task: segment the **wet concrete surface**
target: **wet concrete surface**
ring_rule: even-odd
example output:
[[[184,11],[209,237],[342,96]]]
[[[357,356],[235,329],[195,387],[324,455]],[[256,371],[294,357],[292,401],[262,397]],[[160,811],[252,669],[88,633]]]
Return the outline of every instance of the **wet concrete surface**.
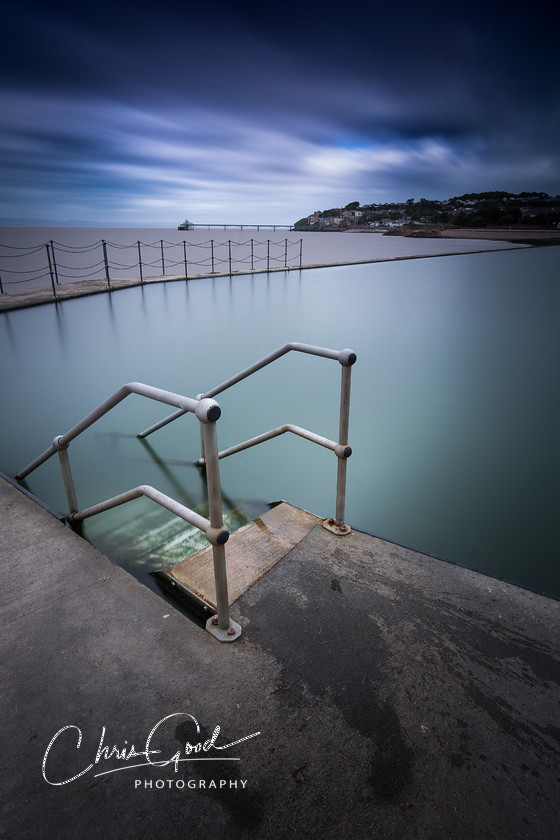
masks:
[[[338,538],[319,526],[232,606],[232,616],[244,627],[241,639],[225,646],[126,573],[9,484],[0,481],[2,587],[0,598],[3,726],[1,836],[13,838],[156,838],[177,834],[200,838],[341,838],[535,838],[551,840],[557,836],[560,771],[559,602],[361,533]],[[166,766],[148,765],[146,751],[160,749],[150,760],[167,760]]]

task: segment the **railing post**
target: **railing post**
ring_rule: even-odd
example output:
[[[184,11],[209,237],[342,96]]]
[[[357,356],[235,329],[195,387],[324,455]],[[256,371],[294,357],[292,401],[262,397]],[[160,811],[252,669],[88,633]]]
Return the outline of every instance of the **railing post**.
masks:
[[[207,620],[206,628],[209,632],[221,641],[234,641],[241,633],[241,627],[230,619],[228,597],[227,576],[224,545],[212,543],[216,597],[217,615]],[[223,531],[222,505],[216,427],[216,421],[201,421],[204,444],[206,473],[209,508],[209,517],[211,528]]]
[[[2,283],[1,276],[0,277],[0,294],[5,294]]]
[[[286,237],[285,241],[284,256],[284,266],[286,269],[287,265],[288,243],[287,238]]]
[[[251,239],[251,270],[254,270],[254,241],[255,240]]]
[[[59,285],[58,273],[57,272],[57,267],[54,248],[54,244],[53,240],[50,240],[51,251],[54,271],[55,279],[56,284]]]
[[[269,271],[270,263],[270,240],[267,240],[267,271]]]
[[[54,279],[52,264],[48,242],[45,246],[47,254],[49,270],[53,295],[56,299],[57,296],[56,293],[56,289]]]
[[[141,245],[140,241],[137,242],[139,260],[139,264],[140,280],[142,284],[143,282],[143,271],[142,267],[141,250]]]
[[[231,240],[228,240],[228,250],[229,270],[229,274],[231,277],[232,273],[232,266],[231,245]]]
[[[105,240],[102,240],[103,260],[104,258],[105,274],[109,290],[111,288],[110,283],[109,268],[107,252],[107,246]]]
[[[299,260],[299,264],[300,270],[302,267],[302,245],[303,241],[300,237],[300,245]]]
[[[183,240],[184,261],[185,275],[185,280],[188,280],[188,274],[187,253],[186,242],[187,241]]]
[[[162,275],[165,276],[164,251],[163,242],[163,241],[164,240],[160,240],[161,250],[162,270]]]
[[[214,273],[214,241],[215,240],[211,239],[211,273]]]

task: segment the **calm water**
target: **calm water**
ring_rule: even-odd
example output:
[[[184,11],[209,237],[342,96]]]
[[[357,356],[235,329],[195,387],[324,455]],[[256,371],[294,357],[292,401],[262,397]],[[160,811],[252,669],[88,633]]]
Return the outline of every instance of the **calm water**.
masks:
[[[289,340],[355,350],[359,359],[353,370],[350,442],[354,451],[348,466],[347,520],[350,525],[560,597],[558,489],[560,406],[559,370],[560,248],[546,248],[162,284],[0,315],[0,358],[3,401],[0,469],[11,476],[120,385],[134,379],[195,397]],[[131,397],[69,448],[80,506],[84,507],[141,483],[151,484],[192,506],[204,507],[204,487],[192,462],[198,457],[199,431],[190,415],[141,442],[134,435],[167,413],[165,406]],[[221,449],[288,421],[336,438],[340,366],[335,362],[293,353],[218,398],[223,411],[217,431]],[[281,497],[325,517],[334,514],[336,459],[333,454],[289,434],[222,462],[222,486],[232,526]],[[85,536],[134,570],[169,565],[167,547],[179,539],[168,533],[171,519],[145,499],[87,522]],[[66,499],[55,458],[28,478],[29,489],[63,511]],[[147,530],[152,545],[134,546],[131,535]]]

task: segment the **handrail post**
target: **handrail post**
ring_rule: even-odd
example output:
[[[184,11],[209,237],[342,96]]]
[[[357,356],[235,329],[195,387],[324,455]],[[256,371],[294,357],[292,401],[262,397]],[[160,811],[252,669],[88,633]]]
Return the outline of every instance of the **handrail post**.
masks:
[[[212,542],[217,611],[217,615],[207,620],[206,628],[209,632],[221,641],[234,641],[241,633],[241,627],[230,619],[229,611],[227,577],[224,545]],[[209,507],[209,517],[211,528],[217,531],[223,531],[222,505],[216,427],[216,422],[211,420],[201,420],[201,424],[204,443],[206,475]]]
[[[351,366],[343,364],[341,372],[341,387],[340,410],[339,433],[339,445],[348,446],[349,422],[350,396],[351,380]],[[340,527],[344,527],[346,481],[347,459],[339,456],[338,461],[337,488],[336,507],[336,524]]]
[[[335,517],[324,521],[323,525],[330,531],[338,535],[345,535],[351,533],[351,527],[344,523],[345,509],[347,462],[347,458],[342,455],[348,444],[351,379],[351,367],[356,361],[356,354],[351,351],[340,351],[339,360],[342,368],[341,375],[340,409],[339,422],[339,447],[337,471],[336,510]]]
[[[53,441],[53,445],[58,452],[62,475],[68,504],[69,514],[76,513],[79,509],[71,469],[67,450],[69,445],[60,443],[61,436],[56,436]]]

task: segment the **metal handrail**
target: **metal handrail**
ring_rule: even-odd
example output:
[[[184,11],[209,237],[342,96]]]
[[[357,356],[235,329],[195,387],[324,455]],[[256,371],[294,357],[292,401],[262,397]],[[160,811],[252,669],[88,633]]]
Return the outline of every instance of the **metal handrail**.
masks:
[[[327,358],[339,361],[342,366],[350,368],[358,358],[352,350],[347,349],[339,351],[296,342],[289,342],[219,385],[206,392],[199,398],[211,398],[224,391],[285,355],[291,351],[295,351]],[[138,437],[144,438],[184,415],[187,410],[180,410],[163,419],[140,433]]]
[[[69,443],[123,400],[131,394],[136,394],[171,405],[175,405],[181,409],[181,416],[189,412],[195,413],[201,422],[217,420],[222,412],[219,406],[215,401],[206,402],[202,400],[187,397],[137,382],[130,382],[122,386],[78,423],[63,435],[57,436],[49,448],[16,475],[16,479],[23,479],[57,452],[66,449]]]
[[[341,457],[348,458],[352,453],[351,447],[345,446],[298,426],[291,424],[285,424],[281,426],[226,449],[218,452],[218,459],[223,459],[237,453],[271,439],[289,432],[300,436],[308,440],[331,450]],[[204,466],[204,459],[202,458],[196,462],[196,466]]]
[[[68,520],[79,521],[143,496],[147,497],[166,508],[205,533],[212,546],[217,609],[217,617],[207,620],[207,629],[221,641],[231,641],[241,634],[241,627],[230,619],[224,547],[229,535],[223,521],[219,466],[219,460],[285,433],[293,433],[333,451],[338,459],[336,507],[336,519],[324,520],[325,527],[337,534],[347,534],[351,530],[344,522],[346,479],[346,462],[352,451],[348,443],[351,368],[357,357],[353,350],[345,349],[339,351],[291,341],[206,393],[194,399],[137,382],[128,383],[122,386],[96,408],[64,434],[55,437],[51,446],[15,476],[21,480],[58,452],[69,508]],[[142,439],[188,412],[194,413],[200,423],[202,453],[197,465],[205,467],[206,473],[210,519],[208,520],[149,485],[141,485],[84,510],[79,510],[68,454],[69,443],[132,393],[173,406],[179,410],[137,435]],[[341,364],[341,380],[339,434],[337,442],[292,424],[285,424],[220,452],[217,446],[216,423],[222,413],[220,407],[213,397],[246,378],[292,350],[336,360]]]
[[[288,424],[258,436],[218,454],[218,458],[223,458],[289,431],[333,450],[338,459],[336,503],[336,514],[334,519],[328,520],[326,527],[338,534],[346,534],[350,532],[350,527],[344,523],[346,486],[346,462],[352,451],[348,444],[351,368],[357,359],[356,353],[349,349],[337,350],[296,342],[289,342],[200,396],[200,400],[212,398],[255,373],[290,352],[295,351],[318,356],[338,361],[342,366],[339,426],[339,439],[336,443],[299,427]],[[185,409],[177,411],[141,432],[138,437],[144,438],[184,415]],[[197,465],[205,466],[206,456],[203,444],[202,453]]]
[[[204,533],[210,543],[225,544],[230,536],[228,530],[224,528],[217,532],[213,529],[209,520],[163,493],[150,485],[139,485],[139,486],[81,511],[70,513],[68,517],[72,522],[80,521],[139,498],[146,497],[178,516]]]
[[[223,522],[216,428],[216,422],[222,413],[217,401],[205,398],[195,399],[133,381],[122,386],[66,433],[55,437],[50,447],[15,476],[21,480],[58,452],[69,509],[68,520],[78,521],[143,496],[148,497],[203,531],[212,546],[216,595],[217,617],[208,620],[207,629],[222,641],[232,641],[240,635],[241,627],[230,619],[224,545],[230,535]],[[210,518],[207,520],[149,485],[142,485],[84,510],[79,510],[68,454],[69,443],[111,410],[131,393],[178,407],[182,413],[193,412],[200,422],[201,435],[207,455],[206,462],[206,472]]]

